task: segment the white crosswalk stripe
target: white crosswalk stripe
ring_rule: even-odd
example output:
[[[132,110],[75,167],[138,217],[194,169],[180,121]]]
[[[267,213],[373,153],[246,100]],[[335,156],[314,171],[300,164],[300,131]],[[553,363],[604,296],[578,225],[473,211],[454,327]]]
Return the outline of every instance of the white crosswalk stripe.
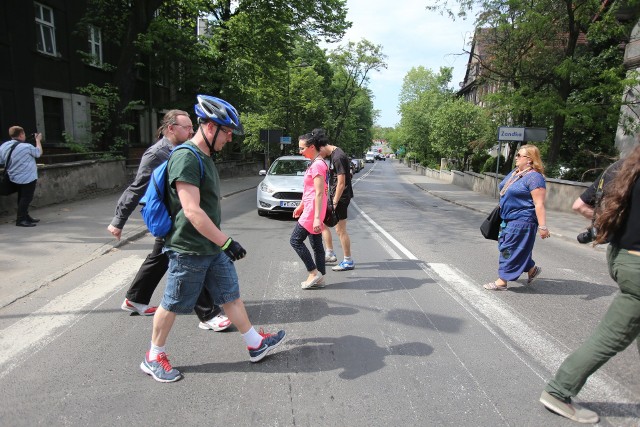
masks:
[[[510,308],[511,307],[493,294],[483,291],[480,285],[475,283],[453,267],[442,263],[420,263],[426,274],[439,283],[441,287],[480,323],[502,342],[504,346],[523,362],[528,368],[543,380],[548,379],[523,358],[513,343],[539,364],[554,372],[569,354],[548,334],[535,328],[536,327]],[[607,402],[628,403],[635,403],[633,393],[627,390],[618,382],[599,371],[592,375],[580,394],[585,398],[602,399]],[[406,257],[411,260],[418,260],[416,256],[393,237],[354,204],[360,215]],[[392,258],[397,258],[397,253],[388,245],[382,245]],[[499,335],[498,330],[510,340],[505,340]]]
[[[98,275],[69,292],[56,298],[28,316],[18,321],[0,332],[0,379],[6,375],[32,355],[54,340],[80,320],[98,307],[115,292],[119,292],[125,286],[129,284],[132,276],[139,268],[142,258],[137,256],[130,256],[111,265]]]

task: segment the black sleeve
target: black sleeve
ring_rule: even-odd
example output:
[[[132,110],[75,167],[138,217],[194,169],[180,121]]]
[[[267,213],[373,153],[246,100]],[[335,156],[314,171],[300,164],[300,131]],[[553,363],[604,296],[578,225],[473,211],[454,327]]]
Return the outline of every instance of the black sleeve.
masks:
[[[580,196],[580,199],[587,205],[591,207],[595,207],[595,200],[596,192],[598,184],[600,177],[598,177],[598,179],[591,184]]]

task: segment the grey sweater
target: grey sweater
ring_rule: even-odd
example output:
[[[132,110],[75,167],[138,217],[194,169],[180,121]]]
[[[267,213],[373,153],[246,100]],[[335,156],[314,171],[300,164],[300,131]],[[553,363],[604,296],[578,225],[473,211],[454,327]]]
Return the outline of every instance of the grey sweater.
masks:
[[[141,198],[143,197],[149,182],[153,170],[163,162],[169,158],[171,151],[174,147],[170,140],[164,137],[144,151],[136,176],[134,180],[123,193],[119,199],[115,211],[115,215],[110,224],[117,228],[122,229],[129,217],[136,208]]]

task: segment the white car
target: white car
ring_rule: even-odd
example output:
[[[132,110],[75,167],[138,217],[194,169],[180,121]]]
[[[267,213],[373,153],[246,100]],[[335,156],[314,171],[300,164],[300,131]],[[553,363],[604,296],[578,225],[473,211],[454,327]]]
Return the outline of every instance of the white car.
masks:
[[[365,154],[365,162],[368,163],[374,163],[375,161],[375,153],[369,152]]]
[[[282,213],[291,213],[301,202],[303,191],[303,182],[304,174],[309,165],[310,160],[302,156],[284,156],[276,159],[268,170],[261,170],[259,174],[265,176],[264,180],[257,186],[257,211],[260,216],[265,216],[269,214]]]

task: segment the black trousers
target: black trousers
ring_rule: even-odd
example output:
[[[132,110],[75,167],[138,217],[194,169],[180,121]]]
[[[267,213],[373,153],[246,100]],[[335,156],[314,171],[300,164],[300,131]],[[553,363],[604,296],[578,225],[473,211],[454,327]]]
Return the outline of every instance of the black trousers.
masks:
[[[156,238],[152,251],[147,257],[141,266],[128,291],[127,290],[126,298],[133,302],[148,305],[155,290],[160,281],[165,274],[168,268],[168,258],[162,251],[164,244],[164,239],[160,238]],[[214,304],[211,296],[205,287],[203,289],[194,308],[196,314],[200,321],[205,322],[220,314],[221,308]]]
[[[37,179],[27,184],[15,184],[18,190],[17,193],[18,196],[17,201],[17,216],[16,221],[19,222],[27,219],[29,212],[28,213],[29,206],[34,196],[36,187]]]

